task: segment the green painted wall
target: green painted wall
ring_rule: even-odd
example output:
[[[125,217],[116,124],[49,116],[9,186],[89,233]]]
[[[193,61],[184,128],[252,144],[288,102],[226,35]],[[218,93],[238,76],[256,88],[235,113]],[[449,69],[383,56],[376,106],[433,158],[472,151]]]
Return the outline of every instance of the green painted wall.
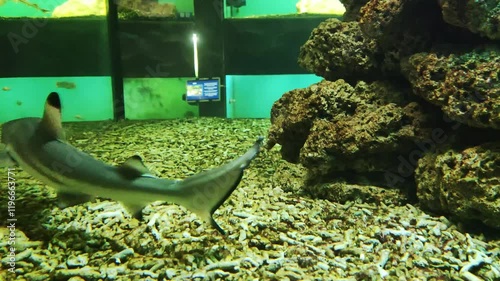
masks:
[[[42,78],[36,77],[30,78],[0,78],[0,123],[19,118],[26,117],[42,117],[45,100],[49,93],[54,91],[59,93],[62,101],[63,108],[62,113],[63,121],[86,121],[105,120],[113,118],[111,79],[110,77],[46,77]],[[67,82],[66,85],[75,85],[73,89],[61,88],[57,86],[57,82]]]
[[[160,119],[183,118],[194,117],[199,116],[199,109],[197,105],[191,105],[182,100],[182,96],[186,91],[186,81],[193,78],[126,78],[124,82],[125,117],[128,119]]]
[[[310,74],[299,75],[230,75],[226,76],[227,112],[227,118],[270,118],[270,111],[273,104],[278,99],[286,92],[298,88],[304,88],[309,86],[322,80],[322,77]]]

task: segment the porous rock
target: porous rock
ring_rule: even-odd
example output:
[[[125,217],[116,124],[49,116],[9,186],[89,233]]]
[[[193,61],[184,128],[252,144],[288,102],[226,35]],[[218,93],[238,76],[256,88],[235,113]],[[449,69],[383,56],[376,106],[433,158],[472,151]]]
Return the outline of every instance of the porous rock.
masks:
[[[367,79],[371,80],[382,75],[377,67],[379,65],[375,57],[379,51],[376,42],[363,35],[357,22],[342,22],[333,18],[325,21],[312,31],[311,36],[301,48],[298,61],[301,66],[309,71],[332,81],[341,78],[347,80],[352,78]]]
[[[340,0],[343,4],[346,9],[346,11],[343,16],[343,21],[358,21],[360,17],[360,9],[369,1],[367,0]]]
[[[353,87],[343,80],[332,82],[325,80],[304,89],[297,89],[284,94],[274,105],[271,112],[271,126],[269,134],[268,148],[277,143],[281,145],[281,154],[284,159],[291,162],[299,162],[308,168],[311,176],[323,176],[338,171],[373,172],[385,171],[397,164],[399,154],[411,149],[416,141],[429,138],[429,118],[419,104],[404,97],[407,91],[388,83],[380,82],[367,83],[359,82]]]
[[[435,212],[453,215],[463,221],[471,221],[478,220],[491,227],[500,228],[500,142],[495,142],[460,150],[449,150],[443,153],[433,154],[428,154],[419,160],[415,175],[417,186],[417,195],[422,206]]]
[[[304,186],[304,190],[315,198],[320,198],[329,200],[333,202],[345,203],[352,202],[359,202],[392,205],[399,205],[407,199],[402,193],[395,189],[382,188],[378,186],[373,186],[368,184],[351,184],[340,182],[332,182],[330,183],[323,183],[309,184]]]
[[[493,40],[500,40],[500,1],[491,1],[481,0],[473,1],[451,0],[440,0],[439,3],[441,7],[444,20],[448,23],[455,26],[466,28],[470,31]]]
[[[439,11],[439,7],[435,1],[419,0],[403,1],[405,0],[390,0],[386,1],[370,1],[360,9],[361,15],[359,21],[361,29],[366,36],[375,40],[380,47],[385,53],[387,58],[391,54],[394,62],[391,66],[396,72],[399,66],[396,62],[409,55],[418,52],[424,51],[431,47],[435,34],[441,29],[442,21]]]
[[[407,77],[412,84],[413,92],[431,103],[440,107],[451,119],[473,127],[500,129],[500,49],[496,47],[487,47],[459,54],[443,55],[436,53],[419,53],[411,56],[405,70]]]
[[[159,18],[172,17],[176,17],[176,12],[177,12],[175,4],[169,3],[160,3],[152,1],[142,0],[119,0],[117,2],[118,10],[122,17],[152,17]]]

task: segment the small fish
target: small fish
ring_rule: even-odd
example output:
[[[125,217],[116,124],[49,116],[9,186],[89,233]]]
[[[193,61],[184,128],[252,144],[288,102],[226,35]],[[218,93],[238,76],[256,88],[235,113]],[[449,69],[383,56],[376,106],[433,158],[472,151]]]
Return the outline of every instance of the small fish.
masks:
[[[9,91],[12,89],[10,87],[6,87],[6,86],[1,89],[4,91]]]
[[[42,119],[32,117],[13,120],[2,125],[1,141],[5,144],[5,150],[0,151],[0,167],[17,164],[35,178],[57,189],[60,203],[75,204],[84,202],[96,196],[113,199],[123,203],[135,217],[140,217],[142,208],[149,203],[160,200],[175,203],[183,206],[194,213],[221,233],[225,233],[213,218],[213,213],[224,203],[239,184],[245,170],[259,152],[264,138],[260,136],[245,154],[224,165],[190,176],[183,180],[162,179],[154,176],[145,166],[139,156],[132,156],[121,165],[113,166],[95,159],[90,155],[79,150],[67,142],[61,123],[61,101],[57,92],[51,92],[46,100],[44,113]]]
[[[76,88],[76,84],[72,82],[64,81],[60,81],[56,83],[56,87],[61,88],[70,89],[74,89]]]
[[[19,106],[23,105],[22,104],[22,102],[18,100],[17,99],[16,104]]]
[[[80,115],[75,115],[75,117],[74,115],[75,119],[81,120],[85,119]]]

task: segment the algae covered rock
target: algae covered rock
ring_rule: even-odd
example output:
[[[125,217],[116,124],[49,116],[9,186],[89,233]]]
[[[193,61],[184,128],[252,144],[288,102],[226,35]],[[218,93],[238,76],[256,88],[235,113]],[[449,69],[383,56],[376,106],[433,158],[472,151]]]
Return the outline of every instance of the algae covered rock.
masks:
[[[354,202],[372,203],[390,205],[399,205],[406,200],[405,196],[396,189],[381,188],[377,186],[373,186],[368,184],[360,185],[351,184],[340,182],[334,182],[330,183],[317,183],[304,186],[304,190],[309,194],[316,198],[320,198],[329,200],[333,202],[343,203]]]
[[[439,7],[435,1],[419,0],[413,0],[409,1],[401,0],[390,0],[386,1],[370,1],[361,8],[359,22],[361,29],[366,36],[376,41],[379,46],[383,51],[386,57],[392,60],[387,62],[385,67],[399,73],[399,62],[406,57],[417,52],[427,51],[431,46],[436,35],[441,29],[443,21],[439,12]]]
[[[417,186],[417,195],[422,206],[435,212],[450,214],[464,221],[479,220],[491,227],[500,228],[500,142],[495,142],[460,150],[449,150],[440,154],[428,154],[419,160],[415,175]]]
[[[93,15],[98,16],[105,16],[107,12],[106,5],[106,0],[69,0],[56,7],[52,13],[52,17],[66,17],[89,16]]]
[[[274,105],[271,112],[272,125],[269,132],[268,148],[280,143],[282,158],[293,163],[299,162],[309,169],[310,176],[318,177],[328,175],[336,171],[375,172],[382,172],[398,164],[398,155],[412,149],[416,142],[430,137],[429,125],[432,121],[419,104],[406,98],[409,89],[382,82],[365,83],[360,81],[354,87],[342,80],[332,82],[324,80],[307,88],[294,90],[283,95]]]
[[[440,107],[451,119],[473,127],[500,129],[500,48],[494,47],[490,48],[479,49],[461,54],[441,55],[437,53],[419,53],[411,56],[405,71],[413,87],[414,93],[422,97],[431,103]]]
[[[378,69],[378,63],[375,58],[378,51],[378,47],[375,41],[363,35],[357,22],[343,22],[332,18],[323,22],[316,28],[312,32],[311,36],[301,48],[298,61],[299,65],[311,72],[328,80],[332,81],[341,78],[348,80],[352,78],[369,79],[380,76]]]
[[[441,7],[444,20],[448,23],[455,26],[466,28],[472,32],[496,40],[500,39],[500,1],[491,1],[479,0],[473,1],[451,0],[440,0],[439,2]]]
[[[300,13],[321,14],[342,15],[346,10],[342,3],[338,0],[299,0],[296,5],[297,13],[302,14]]]
[[[355,21],[359,20],[360,16],[360,9],[369,1],[367,0],[340,0],[343,4],[346,10],[346,11],[343,16],[343,21]]]
[[[119,16],[121,18],[161,18],[176,17],[177,10],[175,4],[169,3],[158,3],[153,1],[143,0],[119,0],[117,1]]]

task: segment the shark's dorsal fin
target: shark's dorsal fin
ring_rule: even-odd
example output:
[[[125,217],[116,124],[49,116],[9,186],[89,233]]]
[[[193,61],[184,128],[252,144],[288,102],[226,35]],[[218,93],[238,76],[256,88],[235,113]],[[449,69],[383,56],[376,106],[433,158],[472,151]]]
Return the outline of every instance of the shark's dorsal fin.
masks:
[[[120,173],[124,176],[128,178],[134,178],[144,176],[148,176],[153,177],[152,173],[144,164],[141,157],[137,155],[134,155],[126,160],[126,161],[119,166],[118,167]]]
[[[65,135],[62,126],[62,121],[61,112],[62,108],[60,99],[59,94],[55,92],[51,92],[46,100],[43,117],[40,124],[44,129],[44,131],[49,137],[54,139],[65,140]]]

